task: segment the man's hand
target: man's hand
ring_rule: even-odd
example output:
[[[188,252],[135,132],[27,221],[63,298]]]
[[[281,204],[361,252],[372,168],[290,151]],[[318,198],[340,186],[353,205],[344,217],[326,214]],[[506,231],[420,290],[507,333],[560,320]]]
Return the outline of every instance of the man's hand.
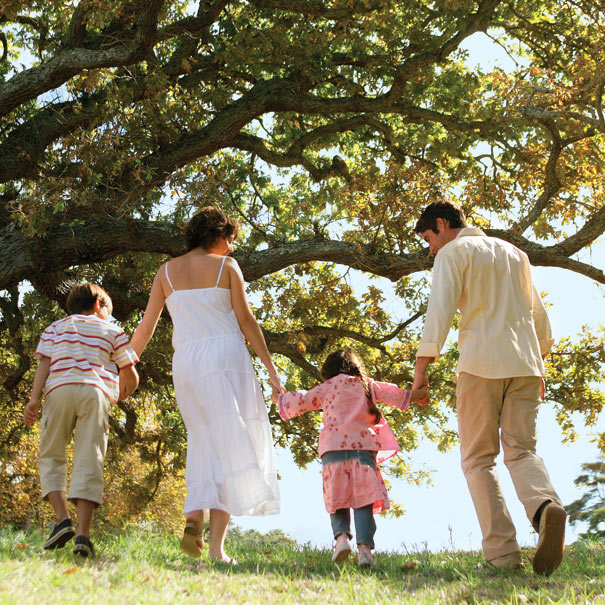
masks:
[[[542,401],[544,400],[545,396],[545,381],[543,377],[541,377],[540,388],[540,397]]]
[[[416,403],[422,407],[430,404],[430,385],[428,380],[427,371],[428,365],[435,359],[428,357],[418,357],[415,369],[412,387],[412,391],[424,388],[426,389],[426,396],[418,399]]]
[[[24,423],[28,426],[33,426],[37,419],[39,408],[39,399],[31,399],[25,407],[23,415]]]

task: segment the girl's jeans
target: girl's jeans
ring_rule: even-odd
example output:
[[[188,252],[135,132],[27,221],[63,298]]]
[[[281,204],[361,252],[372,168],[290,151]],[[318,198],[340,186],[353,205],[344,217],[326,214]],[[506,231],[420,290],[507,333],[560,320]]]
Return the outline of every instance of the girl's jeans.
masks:
[[[365,544],[371,548],[374,548],[374,537],[376,530],[376,525],[373,514],[373,503],[363,507],[353,509],[357,544]],[[326,465],[338,462],[343,462],[349,460],[358,459],[361,464],[376,468],[376,452],[361,450],[340,450],[326,452],[322,457],[322,465]],[[334,537],[344,533],[351,537],[350,508],[337,509],[336,512],[330,514],[330,519]]]

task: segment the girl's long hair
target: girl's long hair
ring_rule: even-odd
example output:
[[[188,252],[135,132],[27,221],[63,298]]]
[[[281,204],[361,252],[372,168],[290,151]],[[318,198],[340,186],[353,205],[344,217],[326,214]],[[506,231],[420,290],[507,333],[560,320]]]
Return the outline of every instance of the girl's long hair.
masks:
[[[321,370],[321,376],[325,381],[340,374],[345,374],[358,377],[361,379],[368,402],[369,413],[374,414],[377,424],[381,418],[381,413],[372,398],[367,373],[359,357],[350,349],[339,349],[328,355],[323,364]]]

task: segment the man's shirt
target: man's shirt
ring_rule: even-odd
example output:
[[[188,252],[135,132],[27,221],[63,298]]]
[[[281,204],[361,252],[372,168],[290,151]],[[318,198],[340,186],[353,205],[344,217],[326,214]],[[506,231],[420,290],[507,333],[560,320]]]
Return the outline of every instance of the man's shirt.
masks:
[[[479,228],[463,228],[454,239],[440,249],[435,259],[431,292],[428,305],[422,341],[416,357],[439,357],[457,309],[460,310],[458,373],[465,372],[485,378],[503,378],[521,376],[544,376],[545,372],[541,357],[550,351],[553,342],[550,325],[543,303],[532,283],[529,261],[526,254],[508,242],[487,236]]]

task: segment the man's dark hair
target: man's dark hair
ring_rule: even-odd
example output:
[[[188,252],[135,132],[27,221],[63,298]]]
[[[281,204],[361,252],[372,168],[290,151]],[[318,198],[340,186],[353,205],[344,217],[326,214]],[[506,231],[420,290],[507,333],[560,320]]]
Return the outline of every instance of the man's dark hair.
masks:
[[[449,222],[449,227],[453,229],[467,227],[466,219],[462,208],[454,202],[442,200],[430,204],[423,210],[419,219],[416,224],[415,229],[415,233],[422,233],[431,229],[434,233],[438,233],[437,224],[436,222],[439,217]]]

